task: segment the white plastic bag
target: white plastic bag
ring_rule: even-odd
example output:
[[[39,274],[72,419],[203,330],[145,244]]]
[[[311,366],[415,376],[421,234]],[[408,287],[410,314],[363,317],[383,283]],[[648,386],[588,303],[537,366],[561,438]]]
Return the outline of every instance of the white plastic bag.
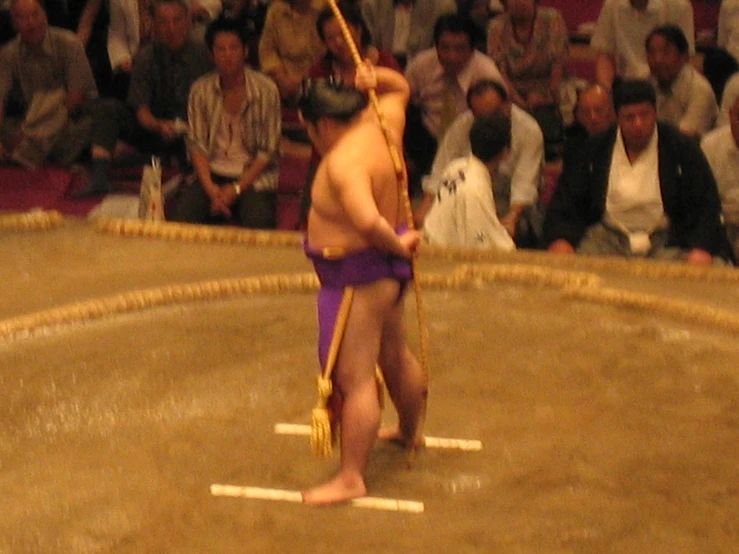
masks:
[[[161,177],[161,164],[158,157],[152,157],[151,165],[144,166],[140,189],[139,212],[139,219],[147,221],[164,221],[164,212]]]

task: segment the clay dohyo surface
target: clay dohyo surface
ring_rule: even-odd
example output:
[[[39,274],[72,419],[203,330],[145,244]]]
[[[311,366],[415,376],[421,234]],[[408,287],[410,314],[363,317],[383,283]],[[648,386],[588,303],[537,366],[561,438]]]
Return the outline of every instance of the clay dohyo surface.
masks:
[[[301,490],[333,473],[338,461],[312,458],[305,438],[274,435],[277,422],[307,423],[316,395],[314,292],[236,295],[209,301],[192,301],[13,334],[0,339],[0,554],[194,553],[518,553],[535,554],[594,553],[735,553],[739,547],[739,361],[736,331],[640,310],[571,299],[556,288],[492,281],[461,290],[433,287],[423,293],[429,341],[430,396],[426,430],[431,435],[482,440],[483,451],[425,450],[408,470],[404,453],[392,444],[376,444],[367,477],[371,495],[423,501],[424,514],[401,514],[341,506],[316,509],[296,504],[210,496],[209,485],[217,483]],[[55,230],[0,233],[0,324],[18,316],[134,290],[242,276],[311,272],[299,248],[190,243],[100,234],[81,222],[67,222]],[[625,290],[677,298],[739,314],[738,282],[687,278],[654,279],[600,271],[605,284]],[[421,257],[419,271],[449,274],[463,263]],[[408,301],[408,334],[416,347],[415,302]]]

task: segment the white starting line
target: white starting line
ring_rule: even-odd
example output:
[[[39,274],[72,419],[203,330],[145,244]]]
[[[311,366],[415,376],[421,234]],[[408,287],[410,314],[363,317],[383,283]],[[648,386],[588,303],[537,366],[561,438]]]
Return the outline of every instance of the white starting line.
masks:
[[[479,440],[473,440],[425,436],[425,446],[429,448],[448,449],[456,449],[466,451],[482,451],[482,442]],[[277,423],[274,427],[275,434],[290,435],[310,436],[311,432],[311,425],[284,423]]]
[[[218,484],[211,484],[210,491],[213,496],[237,497],[254,499],[303,503],[302,492],[289,490]],[[413,513],[422,513],[424,509],[424,503],[415,501],[377,497],[360,497],[349,501],[349,505],[360,508]]]

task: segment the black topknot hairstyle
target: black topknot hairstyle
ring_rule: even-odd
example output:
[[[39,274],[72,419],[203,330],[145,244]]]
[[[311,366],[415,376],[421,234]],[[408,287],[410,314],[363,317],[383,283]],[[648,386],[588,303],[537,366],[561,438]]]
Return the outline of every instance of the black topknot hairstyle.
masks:
[[[363,93],[354,88],[346,87],[338,81],[332,78],[321,78],[317,79],[304,79],[302,87],[302,93],[297,105],[304,120],[314,124],[321,118],[329,118],[338,120],[345,123],[349,121],[367,106],[368,100]]]

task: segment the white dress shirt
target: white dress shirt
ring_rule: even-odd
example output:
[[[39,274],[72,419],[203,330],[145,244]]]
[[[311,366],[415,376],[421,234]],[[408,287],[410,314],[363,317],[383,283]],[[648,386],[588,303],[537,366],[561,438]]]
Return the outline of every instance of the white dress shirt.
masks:
[[[649,0],[644,12],[632,7],[629,0],[605,0],[600,12],[590,44],[596,51],[610,55],[614,59],[616,74],[626,78],[648,78],[650,72],[646,59],[646,51],[645,42],[647,37],[657,25],[674,24],[680,27],[687,38],[691,55],[695,52],[693,10],[689,0]]]
[[[735,73],[728,80],[725,85],[723,93],[719,112],[716,123],[716,126],[722,126],[729,123],[729,112],[739,95],[739,73]]]
[[[701,147],[708,161],[716,181],[722,205],[722,210],[726,223],[733,225],[739,225],[739,149],[732,135],[730,126],[727,125],[712,131],[705,136],[701,142]]]
[[[646,254],[650,248],[650,236],[655,230],[665,227],[666,222],[659,178],[658,132],[656,127],[647,146],[633,162],[629,160],[620,129],[617,132],[616,141],[613,151],[607,192],[604,222],[622,231],[629,239],[632,252],[636,254]]]
[[[508,213],[511,203],[527,205],[535,205],[542,185],[542,172],[544,161],[544,143],[542,131],[534,118],[519,107],[511,105],[511,145],[509,154],[500,164],[494,179],[496,204],[499,217],[503,217]],[[448,129],[438,149],[431,171],[431,175],[424,179],[423,186],[425,194],[436,194],[440,186],[441,176],[448,165],[457,158],[468,156],[471,152],[469,135],[474,119],[473,113],[469,110],[459,116]]]
[[[672,124],[682,130],[691,129],[701,136],[713,128],[718,112],[718,107],[712,87],[706,78],[702,75],[689,62],[684,64],[677,77],[668,90],[663,89],[658,85],[656,80],[652,79],[657,95],[657,115],[659,119]]]

